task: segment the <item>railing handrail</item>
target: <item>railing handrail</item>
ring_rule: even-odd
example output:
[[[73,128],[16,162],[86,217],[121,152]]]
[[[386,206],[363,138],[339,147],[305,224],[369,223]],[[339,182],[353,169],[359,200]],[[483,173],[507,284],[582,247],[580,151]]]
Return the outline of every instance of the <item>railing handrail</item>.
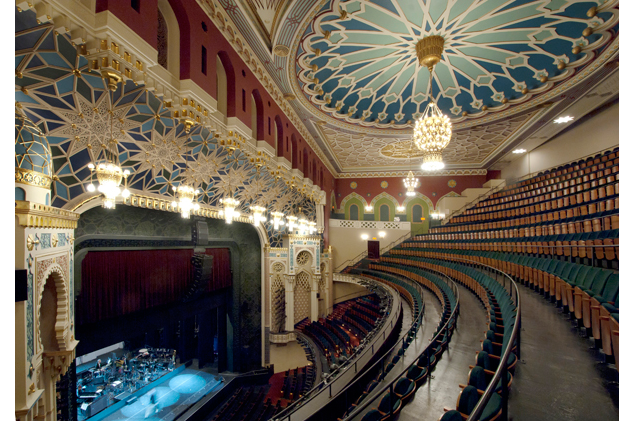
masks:
[[[494,375],[487,388],[480,398],[477,404],[472,411],[467,421],[475,421],[479,419],[490,398],[493,394],[502,375],[506,376],[508,368],[507,362],[513,348],[513,344],[518,337],[521,321],[521,300],[518,287],[515,281],[506,273],[498,269],[483,263],[472,261],[468,259],[456,258],[457,260],[461,260],[473,265],[477,265],[486,267],[490,270],[497,272],[501,274],[510,281],[510,285],[515,292],[516,300],[516,320],[511,335],[504,353],[501,357]],[[508,392],[507,388],[506,401],[503,401],[503,413],[507,414]],[[520,345],[518,339],[517,348],[517,353],[516,358],[520,360]],[[504,378],[503,385],[503,389],[508,386]],[[511,299],[513,296],[512,291],[510,291]],[[503,419],[508,419],[503,414]]]
[[[433,269],[424,268],[424,270],[437,273],[449,280],[448,284],[456,296],[456,304],[450,316],[442,327],[432,339],[425,349],[418,355],[417,359],[426,352],[434,343],[446,330],[449,324],[454,318],[459,307],[459,291],[454,281],[447,275]],[[409,370],[410,364],[405,369],[390,382],[380,389],[376,388],[372,392],[375,397],[374,399],[364,399],[352,412],[342,419],[342,421],[347,421],[352,419],[361,413],[364,409],[375,401],[376,397],[380,396],[386,391],[393,388],[393,385]],[[382,364],[386,356],[390,355],[394,348],[401,342],[397,340],[396,344],[367,370],[371,370],[380,363]],[[360,381],[362,377],[360,377],[346,386],[341,392],[343,393],[351,387],[358,381]],[[418,282],[411,280],[414,284],[417,284],[422,287]],[[423,314],[422,310],[419,317]],[[408,335],[411,328],[407,332]]]
[[[292,413],[300,407],[318,395],[312,394],[323,387],[333,376],[344,372],[354,366],[351,362],[354,359],[364,350],[359,347],[358,346],[354,353],[347,358],[340,366],[338,369],[332,372],[325,378],[316,385],[297,400],[291,403],[280,412],[274,416],[274,419],[279,420],[286,417],[290,420]],[[386,285],[380,282],[369,279],[364,279],[365,282],[370,281],[380,287],[385,287]],[[382,317],[381,324],[377,325],[373,331],[369,335],[376,331],[384,322],[385,318]],[[354,275],[344,274],[339,274],[338,275],[352,278],[356,278]],[[398,295],[398,291],[395,291]]]

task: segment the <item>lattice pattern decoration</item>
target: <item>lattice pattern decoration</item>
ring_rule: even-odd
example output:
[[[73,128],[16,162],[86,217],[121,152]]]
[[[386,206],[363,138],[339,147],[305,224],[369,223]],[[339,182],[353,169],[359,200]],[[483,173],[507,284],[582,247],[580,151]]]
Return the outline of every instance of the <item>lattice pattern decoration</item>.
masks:
[[[218,200],[230,189],[241,203],[237,211],[248,215],[248,207],[256,201],[267,206],[269,211],[274,209],[289,213],[300,205],[306,216],[315,220],[315,204],[296,189],[289,188],[283,179],[275,181],[267,170],[257,171],[244,153],[238,150],[231,153],[219,144],[214,132],[204,125],[195,127],[187,135],[183,126],[161,99],[141,84],[137,85],[131,81],[120,83],[116,91],[110,92],[100,74],[91,70],[85,57],[79,54],[67,35],[56,34],[52,24],[37,25],[35,13],[27,10],[15,14],[15,83],[18,88],[15,92],[15,99],[26,115],[49,140],[53,166],[51,173],[56,178],[52,184],[51,205],[60,208],[85,192],[91,176],[88,164],[95,160],[110,137],[110,110],[112,106],[112,133],[117,141],[118,155],[123,168],[130,170],[129,185],[133,190],[164,195],[172,200],[171,185],[178,185],[183,181],[186,167],[202,192],[197,201],[212,206],[219,206]],[[270,247],[282,247],[282,232],[274,232],[272,223],[266,223]]]
[[[310,317],[311,305],[311,278],[309,274],[303,271],[295,276],[294,303],[294,323],[296,324],[305,318]]]
[[[284,270],[284,266],[283,264],[279,262],[274,262],[271,268],[273,273],[282,273]]]
[[[271,321],[271,331],[274,333],[278,333],[284,331],[285,327],[284,325],[286,312],[285,291],[285,286],[281,275],[278,274],[273,277],[271,284],[272,310]]]

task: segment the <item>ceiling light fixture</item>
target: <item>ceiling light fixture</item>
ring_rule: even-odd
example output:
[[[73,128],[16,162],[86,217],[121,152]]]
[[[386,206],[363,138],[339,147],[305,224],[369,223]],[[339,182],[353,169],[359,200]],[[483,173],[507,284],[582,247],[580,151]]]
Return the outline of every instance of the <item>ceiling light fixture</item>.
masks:
[[[414,177],[414,173],[410,170],[407,176],[403,181],[406,188],[406,196],[415,196],[415,189],[419,187],[419,180]],[[408,167],[410,166],[410,162],[413,142],[412,142],[409,149],[408,154]]]
[[[282,225],[284,225],[284,221],[281,219],[285,216],[282,212],[274,211],[275,212],[271,212],[271,216],[273,219],[274,229],[277,230]]]
[[[259,226],[260,222],[265,223],[266,219],[263,215],[266,210],[266,208],[256,205],[254,205],[249,208],[252,210],[253,214],[251,215],[252,223],[255,226]]]
[[[554,123],[560,124],[569,122],[575,119],[574,118],[574,117],[569,116],[565,116],[563,117],[559,117],[558,119],[554,120]]]
[[[514,154],[518,154],[525,153],[526,151],[526,149],[517,149],[512,152]]]
[[[195,203],[196,197],[199,193],[199,190],[195,188],[196,180],[192,179],[188,164],[190,154],[193,158],[193,146],[188,154],[185,155],[186,163],[185,172],[182,181],[178,187],[172,187],[178,201],[172,202],[172,206],[178,209],[181,214],[181,217],[185,219],[189,219],[192,211],[197,211],[200,207],[199,203]],[[185,120],[181,120],[186,133],[190,132],[187,130],[188,124]],[[189,135],[186,139],[189,140]]]
[[[239,201],[233,198],[231,192],[225,197],[220,199],[220,202],[223,206],[223,212],[226,224],[231,224],[235,217],[240,216],[239,212],[235,212],[235,208],[239,205]]]
[[[127,187],[127,178],[130,173],[127,169],[123,171],[120,165],[117,142],[113,134],[113,108],[112,95],[109,93],[110,103],[111,106],[109,111],[110,117],[110,139],[107,144],[102,145],[102,158],[97,157],[96,163],[89,163],[88,167],[91,171],[91,183],[85,188],[90,192],[97,190],[104,195],[102,206],[108,209],[114,209],[116,206],[116,198],[120,195],[125,198],[130,196],[130,192]],[[92,177],[95,172],[99,186],[96,188],[92,181]],[[124,190],[120,188],[122,178],[124,181]],[[109,89],[116,90],[116,85],[112,88],[109,81]]]
[[[429,102],[422,116],[416,121],[414,131],[413,139],[416,145],[423,153],[423,163],[421,167],[423,170],[430,171],[442,169],[445,165],[442,159],[442,152],[450,142],[452,133],[452,126],[448,117],[442,113],[438,107],[434,102],[433,95],[433,67],[440,61],[443,50],[444,42],[444,38],[440,36],[434,35],[419,40],[416,46],[416,52],[421,66],[425,66],[429,69],[430,75],[430,87]]]

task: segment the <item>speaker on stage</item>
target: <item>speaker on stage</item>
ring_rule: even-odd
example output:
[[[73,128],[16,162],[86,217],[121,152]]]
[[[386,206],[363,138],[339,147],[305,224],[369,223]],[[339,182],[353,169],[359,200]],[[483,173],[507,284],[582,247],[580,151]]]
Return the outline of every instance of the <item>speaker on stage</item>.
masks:
[[[192,228],[192,240],[195,246],[201,246],[208,245],[209,237],[207,222],[203,221],[194,221]]]
[[[204,254],[194,254],[191,260],[192,264],[194,267],[194,278],[183,298],[183,301],[189,301],[195,299],[200,293],[204,291],[212,277],[213,261],[213,256]]]

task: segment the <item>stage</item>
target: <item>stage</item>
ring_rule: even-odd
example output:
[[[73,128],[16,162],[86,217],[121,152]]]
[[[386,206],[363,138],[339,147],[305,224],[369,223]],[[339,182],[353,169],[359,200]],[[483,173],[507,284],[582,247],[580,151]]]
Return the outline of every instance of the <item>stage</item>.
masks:
[[[221,378],[206,372],[180,366],[171,373],[160,378],[156,381],[139,390],[126,399],[87,419],[93,421],[137,420],[156,421],[161,420],[170,421],[176,418],[205,396],[214,394],[221,390],[225,383],[221,382]]]

